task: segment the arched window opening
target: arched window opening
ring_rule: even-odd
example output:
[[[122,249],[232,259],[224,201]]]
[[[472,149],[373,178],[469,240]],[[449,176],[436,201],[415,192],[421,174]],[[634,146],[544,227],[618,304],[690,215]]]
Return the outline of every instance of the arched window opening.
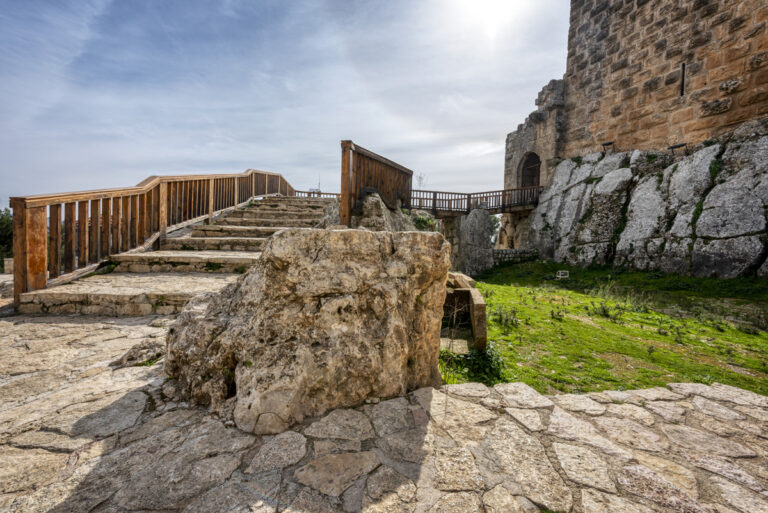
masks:
[[[538,155],[534,153],[529,153],[522,162],[521,177],[521,187],[536,187],[540,185],[540,175],[541,161]]]

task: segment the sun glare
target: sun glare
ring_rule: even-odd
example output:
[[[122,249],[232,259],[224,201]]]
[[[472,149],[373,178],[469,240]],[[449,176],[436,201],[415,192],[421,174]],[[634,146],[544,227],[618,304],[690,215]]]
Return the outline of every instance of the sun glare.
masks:
[[[513,21],[515,14],[521,10],[521,4],[513,0],[453,0],[453,6],[459,23],[472,28],[480,30],[487,39],[493,40]]]

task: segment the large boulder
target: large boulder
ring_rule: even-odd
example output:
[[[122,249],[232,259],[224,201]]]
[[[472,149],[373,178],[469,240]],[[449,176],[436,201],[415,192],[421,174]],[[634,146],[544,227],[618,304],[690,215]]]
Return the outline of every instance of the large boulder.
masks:
[[[368,397],[396,397],[419,387],[441,385],[438,363],[441,321],[449,261],[450,246],[439,233],[296,229],[279,232],[269,240],[257,265],[223,292],[195,298],[186,306],[168,336],[165,372],[177,379],[182,396],[226,415],[232,415],[239,429],[259,434],[278,433],[306,418],[320,415],[331,409],[359,404]]]
[[[374,231],[388,231],[392,232],[411,231],[415,231],[416,229],[409,215],[406,214],[400,210],[390,210],[382,200],[378,194],[373,193],[366,196],[362,203],[360,216],[353,216],[351,222],[351,226],[355,228],[362,228]]]
[[[474,209],[465,217],[461,221],[459,229],[459,237],[457,253],[454,259],[454,265],[455,269],[471,276],[476,276],[493,267],[493,245],[492,241],[493,231],[488,211],[484,209]]]

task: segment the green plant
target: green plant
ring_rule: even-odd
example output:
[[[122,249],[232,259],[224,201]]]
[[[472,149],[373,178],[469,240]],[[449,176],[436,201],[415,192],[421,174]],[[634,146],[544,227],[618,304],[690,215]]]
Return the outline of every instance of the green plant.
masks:
[[[440,370],[445,383],[456,382],[479,382],[490,386],[504,381],[504,360],[494,344],[490,343],[485,351],[471,349],[468,354],[459,354],[444,350],[440,350],[439,361]]]
[[[12,249],[12,214],[10,209],[6,209],[0,210],[0,270],[4,270],[4,258],[9,258],[13,256]]]
[[[577,166],[581,166],[583,162],[583,158],[580,156],[576,157],[571,158],[571,161],[575,163]]]
[[[711,179],[712,179],[713,183],[722,170],[723,166],[723,161],[720,157],[711,162],[709,169]]]
[[[222,268],[222,264],[220,263],[210,262],[206,262],[205,265],[205,270],[209,272],[213,272],[218,271]]]
[[[658,158],[658,156],[654,154],[648,154],[646,158],[648,164],[652,164],[656,162]]]
[[[435,220],[425,216],[415,216],[413,219],[413,223],[417,230],[422,231],[436,231],[437,229]]]

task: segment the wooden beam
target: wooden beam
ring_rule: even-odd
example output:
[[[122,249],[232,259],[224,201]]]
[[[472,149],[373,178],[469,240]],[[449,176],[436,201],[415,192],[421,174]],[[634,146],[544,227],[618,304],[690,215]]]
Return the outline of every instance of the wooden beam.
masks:
[[[100,261],[100,236],[101,232],[100,227],[101,218],[100,213],[100,206],[101,200],[90,200],[91,221],[89,243],[89,261],[93,263]]]
[[[110,254],[116,254],[120,253],[121,241],[120,231],[121,217],[121,198],[116,198],[111,199],[112,207],[112,231],[111,250]]]
[[[351,206],[350,173],[351,154],[352,141],[342,141],[341,146],[342,150],[341,169],[341,190],[340,213],[340,224],[349,226],[351,221]]]
[[[107,199],[101,199],[101,217],[102,215],[101,224],[100,255],[101,258],[106,258],[110,253],[110,206],[111,200]]]

